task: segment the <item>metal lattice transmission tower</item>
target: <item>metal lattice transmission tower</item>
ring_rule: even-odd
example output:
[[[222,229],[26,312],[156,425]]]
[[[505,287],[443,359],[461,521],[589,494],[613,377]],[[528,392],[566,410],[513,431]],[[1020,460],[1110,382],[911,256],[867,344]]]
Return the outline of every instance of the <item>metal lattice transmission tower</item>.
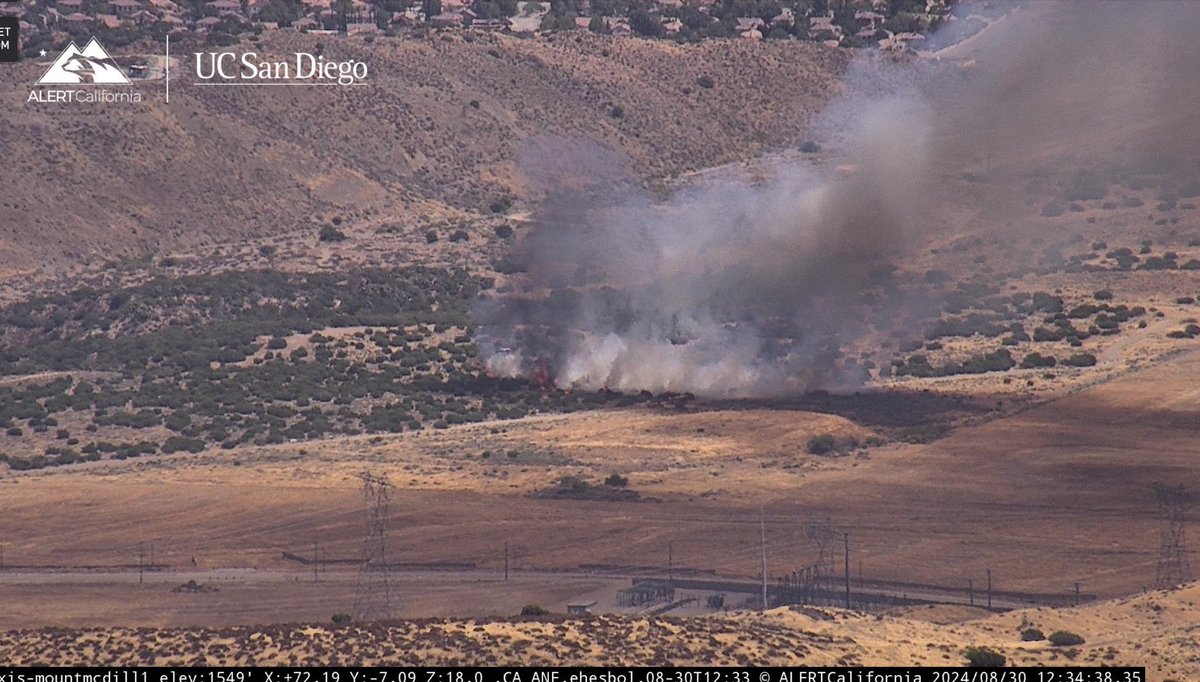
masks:
[[[812,567],[813,579],[817,582],[832,577],[834,573],[834,543],[836,539],[836,533],[831,519],[826,519],[808,523],[805,530],[806,540],[817,549],[817,558]]]
[[[354,616],[356,620],[363,621],[393,617],[395,605],[390,579],[390,566],[387,559],[386,535],[391,492],[394,487],[386,477],[364,472],[357,475],[362,481],[362,491],[367,520],[360,571],[354,606]]]
[[[1184,486],[1180,485],[1172,487],[1160,484],[1154,486],[1162,525],[1160,551],[1155,584],[1157,589],[1167,589],[1189,581],[1192,577],[1188,560],[1185,538],[1185,524],[1192,500]]]

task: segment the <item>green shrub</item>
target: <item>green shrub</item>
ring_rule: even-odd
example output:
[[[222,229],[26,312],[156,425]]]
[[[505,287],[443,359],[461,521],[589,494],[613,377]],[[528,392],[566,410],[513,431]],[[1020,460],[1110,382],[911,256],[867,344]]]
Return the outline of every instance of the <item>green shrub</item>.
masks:
[[[549,611],[545,608],[536,604],[527,604],[522,607],[520,613],[521,616],[539,616],[548,615]]]
[[[1039,641],[1047,639],[1041,629],[1031,627],[1023,629],[1020,633],[1021,640],[1026,642]]]
[[[1006,658],[1000,653],[988,647],[968,647],[964,653],[968,663],[968,667],[976,668],[985,667],[1003,667],[1006,663]]]
[[[350,623],[352,620],[352,615],[345,613],[334,613],[331,618],[331,621],[335,624],[342,625]]]
[[[628,485],[628,478],[617,473],[613,473],[604,480],[604,484],[611,487],[623,488]]]
[[[1084,638],[1077,634],[1072,632],[1059,630],[1054,632],[1047,638],[1051,645],[1058,647],[1073,646],[1081,645],[1085,642]]]
[[[1088,367],[1096,365],[1097,361],[1096,357],[1092,354],[1087,352],[1074,354],[1064,360],[1064,364],[1075,367]]]
[[[200,452],[204,449],[204,442],[198,439],[179,436],[172,436],[165,441],[162,446],[162,451],[165,455],[180,451],[186,451],[194,454]]]
[[[1044,356],[1036,352],[1032,352],[1027,354],[1020,364],[1020,367],[1024,369],[1044,367],[1054,367],[1057,363],[1055,356]]]
[[[1057,201],[1052,201],[1046,204],[1041,213],[1045,217],[1054,217],[1061,216],[1065,211],[1065,210],[1061,203]]]
[[[810,438],[807,444],[807,449],[809,453],[817,455],[824,455],[833,451],[836,446],[836,438],[831,434],[821,434]]]
[[[318,235],[319,241],[324,242],[338,242],[346,240],[347,236],[333,225],[326,225],[321,228]]]

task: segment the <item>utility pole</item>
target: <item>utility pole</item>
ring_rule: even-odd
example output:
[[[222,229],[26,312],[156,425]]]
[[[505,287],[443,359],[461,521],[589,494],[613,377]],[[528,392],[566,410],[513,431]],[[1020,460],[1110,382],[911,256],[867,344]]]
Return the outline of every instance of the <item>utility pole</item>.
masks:
[[[314,541],[313,570],[313,581],[314,583],[318,582],[319,551],[319,541]]]
[[[154,544],[150,542],[150,560],[149,564],[150,570],[154,570],[155,565],[155,551]]]
[[[765,508],[760,504],[760,534],[761,556],[762,597],[762,607],[764,611],[768,608],[767,575],[765,532]]]
[[[509,546],[506,541],[504,544],[504,580],[507,582],[509,578]]]
[[[1075,593],[1075,606],[1080,606],[1080,585],[1079,581],[1074,583]]]
[[[987,606],[990,610],[992,607],[992,573],[991,569],[987,569]]]
[[[974,599],[973,580],[968,578],[968,588],[969,604],[974,607]]]
[[[669,581],[673,582],[673,545],[669,541],[668,546],[668,577]]]
[[[845,589],[845,605],[847,609],[851,609],[851,594],[850,571],[849,546],[848,541],[848,533],[844,533],[844,552],[845,562],[844,567]]]
[[[144,543],[139,542],[139,584],[144,583]]]

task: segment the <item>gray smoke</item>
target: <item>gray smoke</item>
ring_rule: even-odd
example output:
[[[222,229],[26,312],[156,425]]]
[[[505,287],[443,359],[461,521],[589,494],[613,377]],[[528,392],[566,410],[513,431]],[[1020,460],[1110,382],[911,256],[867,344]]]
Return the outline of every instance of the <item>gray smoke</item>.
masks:
[[[845,345],[873,330],[903,327],[929,305],[918,290],[898,285],[890,265],[940,234],[953,233],[963,207],[1003,229],[1014,215],[1029,215],[1010,188],[1053,174],[1149,162],[1195,169],[1197,145],[1195,65],[1200,64],[1194,29],[1200,28],[1200,3],[1057,2],[1002,6],[1006,17],[934,58],[898,60],[872,51],[855,60],[845,77],[846,91],[809,129],[828,148],[820,165],[794,160],[773,165],[764,180],[733,172],[702,180],[659,201],[640,189],[621,155],[582,141],[542,140],[520,159],[529,180],[544,194],[536,225],[513,252],[516,288],[481,302],[476,309],[477,336],[490,371],[501,376],[544,376],[561,387],[690,392],[711,396],[767,396],[853,383],[865,376],[854,362],[839,361]],[[968,171],[984,179],[963,192],[959,178]],[[970,3],[956,27],[980,4]]]

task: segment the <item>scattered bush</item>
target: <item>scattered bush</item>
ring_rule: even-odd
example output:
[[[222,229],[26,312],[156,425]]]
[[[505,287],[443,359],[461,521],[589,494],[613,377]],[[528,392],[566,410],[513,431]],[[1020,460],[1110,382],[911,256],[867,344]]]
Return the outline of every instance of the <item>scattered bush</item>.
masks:
[[[1054,632],[1047,638],[1051,645],[1058,647],[1075,646],[1083,644],[1085,642],[1084,638],[1077,634],[1072,632],[1059,630]]]
[[[831,434],[821,434],[810,438],[807,444],[807,449],[809,453],[817,455],[823,455],[831,453],[836,448],[836,438]]]
[[[1024,629],[1020,633],[1021,640],[1027,642],[1046,640],[1044,633],[1038,628],[1029,627]]]
[[[625,488],[628,484],[628,478],[616,473],[611,473],[604,481],[605,485],[616,488]]]
[[[534,604],[526,604],[521,608],[520,615],[523,616],[541,616],[548,615],[550,612],[545,608],[540,605]]]
[[[1065,209],[1061,203],[1057,201],[1052,201],[1047,203],[1042,210],[1041,215],[1045,217],[1057,217],[1063,215]]]
[[[1057,361],[1054,356],[1044,356],[1036,352],[1032,352],[1027,354],[1020,364],[1020,368],[1025,369],[1047,367],[1056,367]]]
[[[1071,355],[1071,356],[1064,360],[1064,364],[1074,367],[1088,367],[1096,365],[1097,361],[1096,357],[1093,354],[1084,352]]]
[[[347,613],[334,613],[331,618],[331,621],[335,624],[340,625],[349,624],[352,620],[352,616]]]
[[[1006,663],[1006,658],[1001,654],[993,649],[986,647],[968,647],[964,653],[968,663],[968,667],[976,668],[987,667],[1003,667]]]
[[[333,225],[329,224],[322,227],[318,235],[319,241],[328,243],[333,242],[338,242],[346,240],[347,236]]]

